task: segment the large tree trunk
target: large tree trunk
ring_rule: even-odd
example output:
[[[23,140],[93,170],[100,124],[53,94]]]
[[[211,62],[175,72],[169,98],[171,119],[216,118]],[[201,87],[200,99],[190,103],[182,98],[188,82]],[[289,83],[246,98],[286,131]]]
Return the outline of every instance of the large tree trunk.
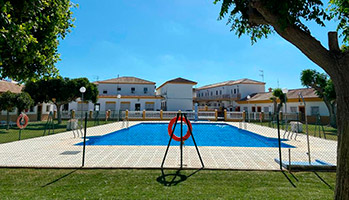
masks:
[[[347,58],[339,59],[336,66],[338,70],[337,69],[337,73],[332,74],[331,77],[334,82],[335,88],[337,92],[337,112],[338,136],[337,159],[337,171],[336,178],[335,199],[342,199],[349,200],[349,80],[348,76],[349,72],[349,55],[347,55]]]
[[[349,77],[349,51],[343,52],[339,49],[337,32],[328,32],[328,39],[329,48],[327,49],[308,32],[303,30],[294,24],[286,25],[280,25],[279,21],[280,17],[263,5],[263,3],[259,0],[251,0],[250,3],[251,8],[249,15],[251,23],[258,24],[267,24],[273,26],[275,31],[283,38],[295,46],[307,57],[326,71],[330,76],[334,84],[336,92],[337,110],[338,139],[337,152],[337,167],[335,195],[335,199],[349,200]]]
[[[57,116],[58,124],[61,124],[62,123],[61,112],[61,108],[62,104],[56,104],[57,112]]]

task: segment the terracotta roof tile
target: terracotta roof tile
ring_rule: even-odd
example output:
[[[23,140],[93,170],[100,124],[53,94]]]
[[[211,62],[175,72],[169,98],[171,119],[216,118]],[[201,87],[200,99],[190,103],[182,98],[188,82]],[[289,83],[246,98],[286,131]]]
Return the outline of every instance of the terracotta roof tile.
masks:
[[[124,76],[126,77],[121,77],[117,78],[109,79],[101,81],[99,81],[93,82],[97,84],[103,83],[116,84],[155,84],[155,82],[153,82],[146,80],[134,77],[128,77]]]
[[[6,92],[7,91],[11,91],[13,93],[20,93],[22,91],[23,85],[20,85],[16,83],[0,80],[0,93]]]
[[[170,83],[183,84],[188,84],[195,85],[198,83],[187,79],[186,79],[179,77],[168,81],[167,81],[157,88],[158,89],[162,87],[166,84]]]
[[[200,87],[201,88],[197,88],[197,90],[207,89],[212,88],[224,86],[227,86],[239,84],[256,84],[263,85],[266,83],[258,81],[256,81],[251,79],[243,78],[245,79],[233,80],[228,81],[212,84],[208,85]]]
[[[299,93],[301,93],[302,94],[304,98],[314,98],[318,97],[313,88],[301,88],[299,89],[292,89],[288,90],[287,94],[287,98],[290,99],[298,99],[299,97]],[[255,93],[250,95],[251,97],[249,101],[253,101],[268,100],[272,97],[272,92],[264,92],[262,93]],[[246,101],[248,97],[244,97],[246,98],[241,99],[241,101]]]

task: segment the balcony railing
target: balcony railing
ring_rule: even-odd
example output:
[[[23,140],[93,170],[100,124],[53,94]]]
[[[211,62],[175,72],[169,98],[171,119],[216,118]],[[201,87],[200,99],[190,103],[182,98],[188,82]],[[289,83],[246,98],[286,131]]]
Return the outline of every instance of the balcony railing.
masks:
[[[197,97],[193,100],[201,101],[210,100],[239,100],[241,98],[241,94],[239,93],[237,94],[228,94],[218,95]]]

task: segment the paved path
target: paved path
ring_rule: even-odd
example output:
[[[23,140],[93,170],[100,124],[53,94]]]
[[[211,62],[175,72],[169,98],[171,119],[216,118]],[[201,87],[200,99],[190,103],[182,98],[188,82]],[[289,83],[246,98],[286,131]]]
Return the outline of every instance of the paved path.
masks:
[[[80,167],[82,162],[82,146],[74,145],[82,141],[82,138],[74,138],[73,133],[70,131],[63,133],[8,143],[0,144],[0,166],[5,167],[46,167],[61,168]],[[86,146],[86,158],[85,167],[94,168],[160,168],[161,163],[165,152],[166,146]],[[278,148],[234,147],[199,147],[199,149],[206,168],[215,169],[239,169],[262,170],[279,170],[279,165],[273,160],[279,157]],[[310,137],[311,154],[312,160],[319,159],[332,164],[336,164],[336,146],[337,142],[314,137]],[[292,145],[297,147],[291,149],[291,157],[292,161],[307,161],[307,151],[306,136],[300,133],[296,140],[283,141],[284,143]],[[228,124],[245,129],[263,136],[277,138],[277,130],[272,128],[265,127],[254,124],[246,124],[246,126],[241,123],[233,122],[228,122]],[[94,136],[103,135],[118,130],[122,128],[122,121],[109,124],[103,125],[87,129],[88,136]],[[194,146],[186,146],[184,149],[184,163],[187,168],[201,168],[200,162]],[[171,168],[178,167],[179,161],[179,146],[171,147],[164,167]],[[282,155],[284,160],[288,160],[288,148],[282,148]],[[137,124],[142,122],[130,122],[130,126]]]

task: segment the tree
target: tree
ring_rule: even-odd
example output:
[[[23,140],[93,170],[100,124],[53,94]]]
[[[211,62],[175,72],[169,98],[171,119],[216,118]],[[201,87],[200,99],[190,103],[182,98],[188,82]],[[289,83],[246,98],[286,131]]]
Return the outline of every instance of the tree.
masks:
[[[274,117],[277,117],[284,103],[285,104],[287,100],[287,99],[286,95],[283,93],[282,89],[278,88],[277,88],[273,90],[271,100],[273,101],[274,107]],[[279,101],[279,104],[276,103]]]
[[[26,109],[33,105],[33,101],[28,93],[18,93],[18,94],[8,91],[0,95],[0,110],[6,110],[7,112],[7,123],[6,130],[9,130],[10,115],[8,114],[12,111],[17,107],[19,113],[25,109]]]
[[[72,14],[70,10],[73,5],[69,0],[62,0],[58,1],[54,0],[39,1],[25,0],[0,0],[0,7],[0,78],[8,77],[20,81],[35,79],[44,75],[48,75],[58,73],[54,65],[59,59],[59,55],[57,49],[60,40],[64,39],[66,35],[70,30],[73,21]]]
[[[94,84],[89,82],[88,78],[81,78],[73,79],[58,77],[56,78],[46,79],[42,79],[35,82],[31,81],[26,84],[24,91],[28,92],[33,98],[36,104],[46,102],[50,102],[55,104],[57,109],[57,113],[58,123],[61,124],[61,109],[62,105],[66,104],[73,101],[82,96],[79,90],[83,85],[86,89],[86,92],[84,94],[84,100],[86,101],[91,100],[94,104],[97,100],[98,92],[97,86]]]
[[[23,92],[16,95],[16,97],[15,102],[18,114],[19,115],[23,110],[28,109],[32,106],[34,105],[34,101],[33,100],[29,94],[25,92]]]
[[[321,98],[322,98],[326,105],[328,109],[330,117],[330,125],[335,128],[337,128],[336,119],[336,95],[334,87],[332,80],[328,78],[326,74],[317,72],[314,70],[306,69],[308,70],[303,70],[301,74],[301,79],[302,85],[316,89],[315,90],[317,95]]]
[[[231,24],[231,30],[236,32],[238,36],[245,34],[250,35],[252,43],[256,42],[258,38],[266,37],[271,33],[275,32],[296,47],[312,61],[325,70],[332,80],[336,91],[337,109],[337,122],[339,135],[337,149],[337,171],[335,195],[335,199],[349,199],[349,104],[349,81],[348,77],[349,71],[349,0],[329,0],[329,5],[328,10],[324,8],[323,3],[319,0],[223,0],[219,19],[224,18],[228,13],[228,24]],[[325,21],[335,19],[338,24],[337,28],[343,40],[342,48],[339,47],[337,32],[328,32],[329,49],[327,49],[317,40],[312,36],[308,27],[302,22],[312,21],[321,26],[325,26]],[[214,0],[215,4],[221,0]]]
[[[9,129],[10,116],[9,113],[14,110],[16,103],[15,104],[16,94],[9,91],[6,92],[1,94],[0,97],[0,110],[6,110],[7,117],[6,120],[7,121],[6,126],[6,130],[10,130]]]

